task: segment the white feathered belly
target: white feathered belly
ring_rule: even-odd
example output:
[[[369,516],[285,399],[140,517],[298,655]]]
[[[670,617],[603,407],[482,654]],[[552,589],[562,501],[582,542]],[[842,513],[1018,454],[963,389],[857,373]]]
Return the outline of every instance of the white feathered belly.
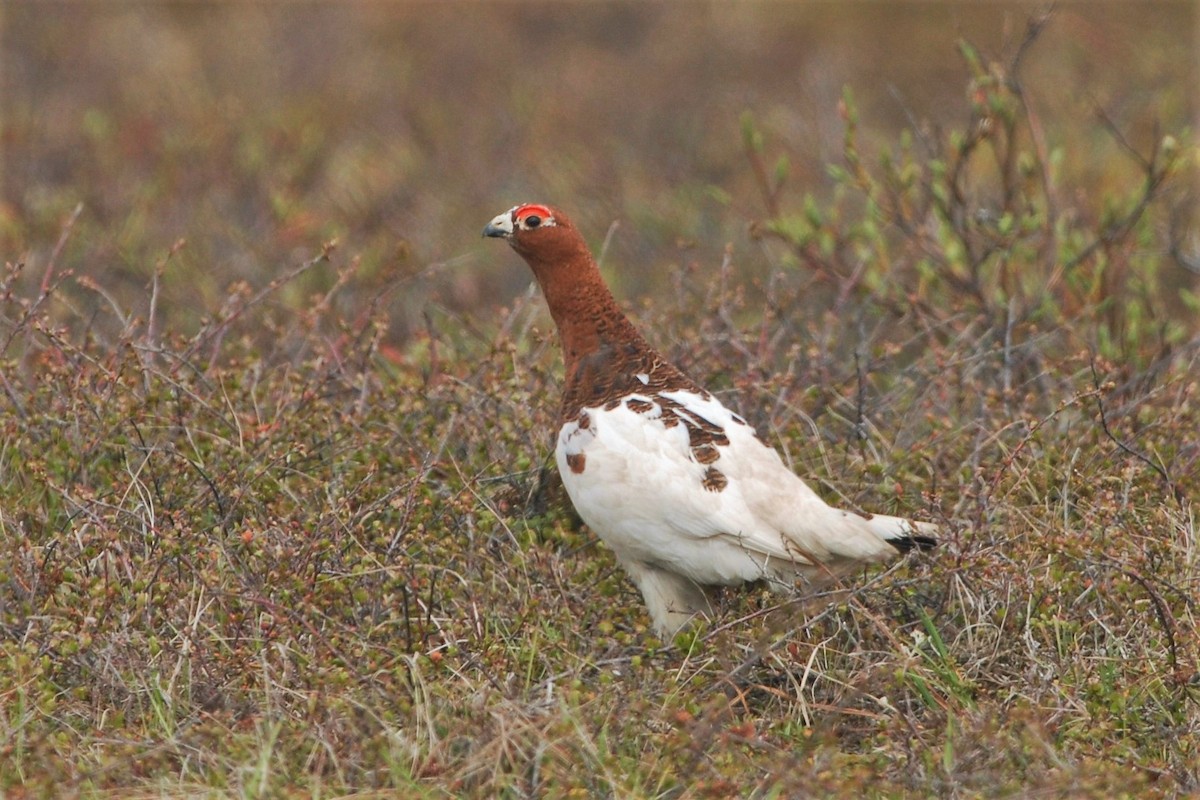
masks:
[[[564,484],[580,517],[624,560],[634,560],[686,576],[701,584],[732,584],[769,577],[804,556],[779,533],[764,526],[747,505],[740,483],[742,468],[733,452],[753,449],[774,460],[787,477],[788,489],[799,495],[808,489],[778,461],[778,457],[754,438],[753,431],[714,400],[690,395],[689,402],[705,414],[705,422],[721,424],[730,443],[703,457],[707,464],[697,460],[687,424],[664,425],[660,406],[648,411],[631,410],[626,401],[612,409],[590,408],[561,428],[555,453]],[[633,396],[635,407],[644,408],[649,399]],[[779,550],[779,555],[764,554],[763,539],[768,540],[766,551]],[[727,419],[711,419],[723,412]],[[794,558],[780,558],[788,550]]]
[[[618,404],[585,409],[560,430],[555,454],[566,490],[582,519],[626,562],[636,562],[683,575],[700,584],[733,584],[767,578],[790,580],[800,573],[812,578],[845,570],[860,562],[888,560],[898,553],[886,540],[911,532],[911,524],[896,518],[876,516],[872,520],[828,506],[782,462],[777,453],[757,439],[752,428],[709,395],[676,391],[626,397]]]

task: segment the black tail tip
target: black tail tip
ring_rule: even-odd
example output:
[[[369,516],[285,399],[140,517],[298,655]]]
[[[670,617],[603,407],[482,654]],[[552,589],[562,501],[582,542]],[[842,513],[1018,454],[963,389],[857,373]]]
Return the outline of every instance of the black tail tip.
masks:
[[[938,542],[936,538],[928,536],[914,535],[888,539],[887,542],[902,553],[907,553],[915,549],[921,551],[933,549],[937,546]]]

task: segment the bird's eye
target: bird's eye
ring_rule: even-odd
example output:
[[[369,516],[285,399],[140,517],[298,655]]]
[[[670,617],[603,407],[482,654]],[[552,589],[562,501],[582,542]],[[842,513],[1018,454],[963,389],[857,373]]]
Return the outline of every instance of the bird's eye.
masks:
[[[528,228],[534,228],[538,227],[541,223],[541,217],[537,215],[530,215],[524,218],[524,222]]]

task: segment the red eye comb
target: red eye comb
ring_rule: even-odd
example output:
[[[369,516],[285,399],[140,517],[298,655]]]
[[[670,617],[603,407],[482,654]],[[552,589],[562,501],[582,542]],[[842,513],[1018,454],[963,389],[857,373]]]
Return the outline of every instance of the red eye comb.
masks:
[[[553,217],[552,211],[546,206],[538,204],[525,204],[517,208],[514,213],[514,220],[520,220],[530,215],[536,215],[544,219]]]

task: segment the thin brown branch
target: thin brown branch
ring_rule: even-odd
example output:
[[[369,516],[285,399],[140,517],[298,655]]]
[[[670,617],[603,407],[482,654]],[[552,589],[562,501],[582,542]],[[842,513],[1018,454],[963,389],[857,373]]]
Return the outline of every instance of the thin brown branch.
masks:
[[[1122,451],[1147,465],[1160,476],[1176,501],[1182,506],[1185,499],[1181,489],[1164,467],[1156,463],[1144,454],[1129,445],[1115,435],[1109,425],[1103,402],[1103,388],[1093,355],[1090,359],[1090,367],[1094,391],[1088,393],[1095,397],[1097,406],[1099,420],[1103,431],[1108,438]]]

